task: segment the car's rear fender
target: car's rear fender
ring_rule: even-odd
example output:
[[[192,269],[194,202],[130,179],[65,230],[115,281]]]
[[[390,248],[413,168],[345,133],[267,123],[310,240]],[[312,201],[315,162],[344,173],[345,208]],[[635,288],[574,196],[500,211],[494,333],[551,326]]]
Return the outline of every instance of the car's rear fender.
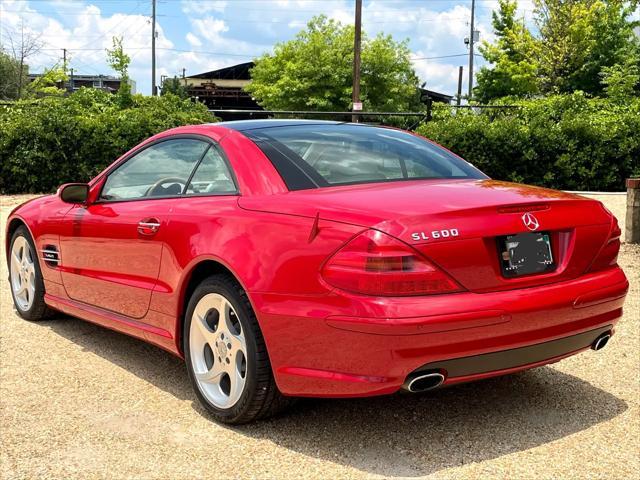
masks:
[[[330,255],[361,231],[361,227],[320,219],[317,223],[317,233],[311,236],[316,220],[298,216],[248,211],[238,208],[234,197],[215,198],[217,209],[213,211],[212,200],[203,197],[179,199],[166,225],[168,242],[163,250],[158,281],[152,295],[149,310],[163,315],[163,325],[157,326],[173,332],[177,350],[180,346],[181,323],[194,283],[211,274],[224,272],[233,276],[247,293],[253,304],[253,293],[266,292],[278,295],[327,295],[331,291],[320,279],[320,266]]]

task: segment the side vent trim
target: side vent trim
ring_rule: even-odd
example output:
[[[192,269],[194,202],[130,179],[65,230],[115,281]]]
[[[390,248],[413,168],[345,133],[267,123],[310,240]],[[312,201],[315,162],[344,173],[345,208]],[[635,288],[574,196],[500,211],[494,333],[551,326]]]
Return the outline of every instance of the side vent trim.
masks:
[[[52,267],[58,267],[61,261],[60,256],[58,249],[55,245],[45,245],[43,249],[40,251],[42,258],[46,265]]]

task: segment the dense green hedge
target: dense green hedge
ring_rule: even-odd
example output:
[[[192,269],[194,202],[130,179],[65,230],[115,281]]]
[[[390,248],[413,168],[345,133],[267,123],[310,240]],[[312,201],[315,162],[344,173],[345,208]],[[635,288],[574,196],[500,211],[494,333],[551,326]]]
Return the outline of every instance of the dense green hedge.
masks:
[[[640,175],[640,99],[635,98],[623,105],[601,99],[589,99],[579,92],[571,95],[554,96],[533,100],[515,102],[522,108],[514,110],[486,110],[481,113],[458,109],[453,115],[450,108],[440,108],[435,111],[434,120],[418,127],[420,133],[447,147],[472,163],[493,178],[570,190],[624,191],[624,179],[632,175]]]
[[[623,191],[625,178],[640,174],[640,99],[636,98],[623,105],[600,99],[589,99],[579,93],[518,102],[520,109],[476,112],[439,107],[434,111],[434,120],[420,126],[417,131],[449,148],[476,165],[493,178],[574,190]],[[123,153],[142,140],[158,132],[176,126],[214,121],[203,106],[174,96],[152,97],[134,96],[131,107],[121,108],[116,96],[95,90],[83,89],[66,98],[45,98],[36,103],[20,102],[0,108],[0,193],[47,192],[66,182],[88,180]]]
[[[176,96],[146,97],[136,94],[130,107],[122,108],[115,95],[92,89],[82,89],[66,98],[53,97],[41,99],[35,103],[20,101],[8,106],[0,106],[0,193],[48,192],[53,191],[62,183],[76,181],[87,181],[125,152],[147,137],[159,132],[177,126],[215,121],[203,105],[180,99]]]

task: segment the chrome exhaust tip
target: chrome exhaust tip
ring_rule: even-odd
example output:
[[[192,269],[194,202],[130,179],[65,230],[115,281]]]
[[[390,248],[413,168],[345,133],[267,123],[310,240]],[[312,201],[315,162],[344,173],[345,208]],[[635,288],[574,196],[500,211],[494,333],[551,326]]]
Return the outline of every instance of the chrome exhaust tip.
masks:
[[[423,392],[435,389],[442,385],[446,377],[441,373],[435,372],[418,375],[408,379],[405,383],[402,388],[410,392],[415,393]]]
[[[606,346],[608,342],[611,337],[611,333],[607,332],[599,336],[593,343],[591,347],[594,351],[596,351],[600,350]]]

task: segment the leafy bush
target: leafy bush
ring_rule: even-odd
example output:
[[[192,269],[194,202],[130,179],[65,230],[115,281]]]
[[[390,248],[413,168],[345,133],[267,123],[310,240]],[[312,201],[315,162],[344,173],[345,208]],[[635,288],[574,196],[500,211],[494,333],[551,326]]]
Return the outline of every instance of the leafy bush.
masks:
[[[81,89],[66,98],[48,97],[35,102],[19,101],[0,109],[0,193],[48,192],[54,190],[62,183],[74,181],[87,181],[125,152],[144,139],[168,128],[214,121],[214,117],[201,105],[170,95],[159,97],[146,97],[134,95],[130,106],[122,107],[116,95],[93,89]]]
[[[452,114],[450,107],[439,107],[434,114],[434,120],[420,126],[418,132],[445,146],[475,165],[493,178],[570,190],[623,191],[625,178],[640,174],[640,98],[632,98],[624,105],[605,99],[590,99],[579,92],[569,95],[558,95],[539,99],[514,102],[521,108],[506,110],[485,110],[480,113],[459,109]]]

